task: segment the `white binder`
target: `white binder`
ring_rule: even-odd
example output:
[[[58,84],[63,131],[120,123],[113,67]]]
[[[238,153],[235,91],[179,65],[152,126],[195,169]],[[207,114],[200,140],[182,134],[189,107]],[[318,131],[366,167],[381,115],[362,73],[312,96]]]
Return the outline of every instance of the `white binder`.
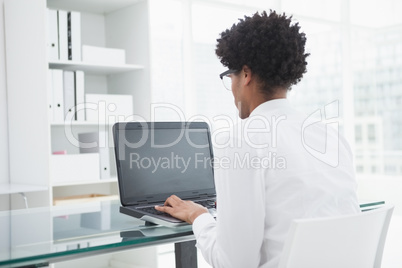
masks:
[[[63,89],[64,95],[63,93],[64,101],[64,120],[68,122],[73,121],[76,119],[75,96],[75,81],[74,72],[72,71],[63,71],[63,79],[64,85]]]
[[[126,54],[124,49],[110,48],[101,47],[85,45],[82,45],[82,61],[90,63],[103,64],[111,64],[122,65],[126,63]]]
[[[85,76],[83,71],[75,71],[75,80],[76,100],[76,117],[77,121],[85,121]]]
[[[48,60],[53,61],[59,60],[59,54],[58,33],[58,17],[57,10],[48,9],[47,15],[48,15],[47,19],[48,29],[48,38],[47,42],[48,50]]]
[[[71,42],[72,60],[75,61],[81,61],[81,13],[72,11],[71,14]]]
[[[53,73],[52,69],[48,69],[47,78],[47,95],[48,99],[47,103],[49,110],[48,109],[48,114],[49,122],[53,122],[54,121],[53,102]]]
[[[67,13],[69,12],[62,10],[58,10],[58,18],[59,48],[59,59],[62,61],[67,61],[68,59],[68,22]]]
[[[52,69],[52,93],[53,102],[52,106],[53,114],[53,122],[63,122],[64,120],[64,116],[63,85],[63,70],[56,69]]]

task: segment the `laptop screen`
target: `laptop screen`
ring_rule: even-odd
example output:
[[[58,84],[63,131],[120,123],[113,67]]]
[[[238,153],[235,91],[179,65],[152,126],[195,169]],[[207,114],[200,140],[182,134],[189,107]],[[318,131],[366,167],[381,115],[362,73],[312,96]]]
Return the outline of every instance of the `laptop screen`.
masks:
[[[139,201],[156,202],[164,201],[170,194],[175,194],[183,198],[189,198],[201,194],[215,194],[213,176],[212,151],[209,130],[207,123],[194,123],[188,124],[177,122],[156,122],[154,123],[119,123],[115,125],[114,133],[120,194],[123,205],[135,203]]]

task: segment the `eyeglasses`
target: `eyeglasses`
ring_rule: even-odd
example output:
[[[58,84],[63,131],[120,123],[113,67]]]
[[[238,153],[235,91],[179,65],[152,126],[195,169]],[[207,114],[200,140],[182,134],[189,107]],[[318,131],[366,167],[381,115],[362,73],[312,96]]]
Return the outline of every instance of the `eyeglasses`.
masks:
[[[222,80],[224,87],[228,90],[232,90],[231,86],[232,84],[232,80],[230,76],[230,75],[239,71],[235,70],[227,70],[219,75],[221,80]]]

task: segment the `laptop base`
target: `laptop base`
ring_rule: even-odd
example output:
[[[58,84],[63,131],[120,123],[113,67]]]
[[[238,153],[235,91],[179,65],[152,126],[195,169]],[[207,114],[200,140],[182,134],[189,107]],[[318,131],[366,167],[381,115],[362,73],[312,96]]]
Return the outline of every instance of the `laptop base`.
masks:
[[[168,227],[176,227],[185,225],[189,224],[185,222],[170,216],[169,217],[152,215],[152,216],[148,215],[144,215],[143,213],[138,212],[134,209],[130,209],[129,207],[120,206],[120,213],[121,213],[138,218],[141,220],[145,221],[145,224],[149,224],[160,225]]]

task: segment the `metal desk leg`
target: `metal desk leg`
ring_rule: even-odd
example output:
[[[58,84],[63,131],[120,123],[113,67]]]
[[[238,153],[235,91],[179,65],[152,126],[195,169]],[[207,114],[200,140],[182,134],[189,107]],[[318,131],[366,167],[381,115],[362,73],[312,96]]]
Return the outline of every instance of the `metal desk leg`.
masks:
[[[196,242],[195,240],[191,241],[183,242],[179,243],[175,243],[175,252],[176,268],[197,268],[197,250],[195,246]]]

